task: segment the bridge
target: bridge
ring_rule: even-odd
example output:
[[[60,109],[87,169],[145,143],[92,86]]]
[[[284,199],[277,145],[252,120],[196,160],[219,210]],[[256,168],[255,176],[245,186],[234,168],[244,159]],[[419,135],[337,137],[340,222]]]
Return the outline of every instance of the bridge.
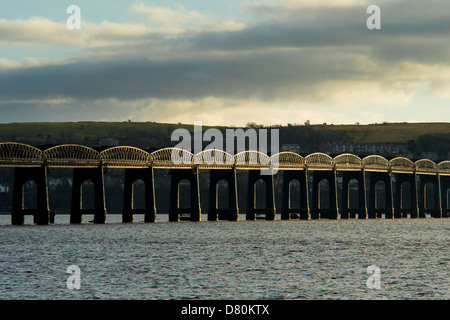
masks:
[[[94,223],[106,223],[106,214],[104,176],[107,171],[117,168],[125,169],[122,218],[122,222],[134,222],[134,214],[143,213],[145,222],[155,222],[157,211],[155,197],[155,170],[170,169],[170,197],[169,221],[200,221],[202,212],[200,197],[200,174],[209,169],[209,205],[207,209],[208,221],[226,220],[239,221],[238,185],[236,175],[238,170],[248,171],[247,192],[246,220],[276,220],[274,175],[282,175],[281,219],[326,219],[425,218],[429,216],[436,218],[449,218],[450,160],[437,163],[425,158],[414,162],[406,158],[400,157],[388,160],[378,155],[372,155],[362,158],[352,154],[343,154],[333,157],[323,153],[313,153],[304,157],[293,152],[281,152],[270,156],[257,151],[244,151],[234,155],[218,150],[205,150],[196,154],[178,148],[166,148],[150,152],[135,147],[119,146],[100,151],[86,146],[71,144],[58,145],[44,150],[22,143],[5,142],[0,144],[0,167],[14,167],[14,179],[11,218],[12,225],[23,225],[25,215],[33,215],[34,223],[42,225],[52,223],[54,218],[49,207],[48,180],[47,175],[48,167],[73,168],[70,223],[81,223],[83,214],[94,213]],[[35,209],[24,209],[24,184],[31,179],[37,186],[37,204]],[[89,211],[82,208],[82,183],[90,179],[94,185],[94,209]],[[145,183],[145,208],[141,210],[133,208],[133,183],[140,179]],[[190,208],[180,208],[180,183],[185,180],[189,181]],[[224,180],[228,184],[228,202],[225,209],[218,207],[218,183]],[[256,184],[260,180],[265,184],[265,207],[256,207]],[[358,204],[356,208],[349,206],[350,182],[357,184]],[[324,180],[328,183],[328,205],[321,205],[321,185]],[[293,192],[292,184],[295,180],[299,187],[299,206],[291,207]],[[410,207],[404,205],[404,183],[409,184]],[[377,189],[380,184],[384,185],[384,206],[380,207]],[[433,188],[431,204],[427,199],[427,191]],[[274,168],[278,171],[274,174],[266,174]]]

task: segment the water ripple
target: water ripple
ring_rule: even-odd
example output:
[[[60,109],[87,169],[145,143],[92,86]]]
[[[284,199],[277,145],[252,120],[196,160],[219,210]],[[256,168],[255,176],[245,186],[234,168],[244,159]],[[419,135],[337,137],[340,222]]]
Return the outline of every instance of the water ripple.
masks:
[[[134,224],[121,224],[118,215],[116,220],[103,225],[58,223],[50,226],[9,226],[9,217],[0,217],[0,244],[0,299],[450,299],[448,234],[450,219],[402,220],[290,221],[221,222]],[[81,268],[81,290],[69,290],[66,285],[67,277],[66,268],[74,263]],[[369,289],[366,284],[368,278],[367,269],[371,264],[380,267],[381,289]]]

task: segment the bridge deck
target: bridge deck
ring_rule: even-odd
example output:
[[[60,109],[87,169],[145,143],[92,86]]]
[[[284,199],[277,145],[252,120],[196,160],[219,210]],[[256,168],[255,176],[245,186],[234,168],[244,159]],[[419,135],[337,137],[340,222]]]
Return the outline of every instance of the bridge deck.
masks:
[[[362,159],[355,155],[346,153],[333,157],[323,153],[313,153],[304,157],[292,152],[282,152],[269,156],[258,151],[244,151],[235,155],[219,150],[205,150],[197,154],[178,148],[164,148],[151,153],[135,147],[127,146],[119,146],[100,151],[82,145],[70,144],[59,145],[43,150],[25,144],[13,142],[2,142],[0,146],[0,167],[37,167],[41,166],[74,168],[83,167],[96,167],[101,166],[115,168],[149,168],[182,169],[198,167],[200,169],[235,169],[257,170],[271,167],[280,170],[324,170],[357,171],[361,170],[400,173],[408,173],[450,175],[450,161],[444,161],[438,164],[428,159],[422,159],[415,162],[403,157],[398,157],[389,161],[380,155],[371,155]]]

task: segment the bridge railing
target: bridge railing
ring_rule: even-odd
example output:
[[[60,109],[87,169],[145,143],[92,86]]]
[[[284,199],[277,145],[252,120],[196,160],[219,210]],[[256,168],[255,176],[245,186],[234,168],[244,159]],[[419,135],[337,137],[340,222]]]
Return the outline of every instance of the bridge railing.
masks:
[[[104,150],[100,153],[100,157],[103,165],[110,167],[123,168],[145,168],[151,166],[150,153],[143,150],[135,147],[123,146],[117,146],[119,147],[114,147]]]
[[[254,169],[269,168],[271,164],[271,158],[267,155],[261,152],[252,150],[248,150],[237,153],[234,157],[236,168],[245,169]]]
[[[80,145],[72,144],[65,144],[52,147],[44,151],[44,156],[46,164],[51,167],[96,167],[101,165],[100,153],[92,148]]]
[[[422,159],[417,161],[416,161],[414,165],[415,165],[415,169],[417,173],[426,174],[437,174],[438,172],[438,167],[436,163],[431,160],[427,159]]]
[[[390,168],[391,172],[398,173],[414,173],[415,169],[415,167],[414,163],[410,160],[406,158],[402,157],[398,157],[391,160],[390,161]]]
[[[42,166],[44,162],[42,151],[36,148],[26,144],[13,142],[5,142],[0,144],[0,166],[7,167],[27,167]]]
[[[303,170],[305,166],[305,161],[303,157],[298,154],[292,152],[286,151],[285,152],[281,152],[273,155],[271,157],[271,164],[275,167],[279,169],[286,170]]]
[[[438,170],[439,174],[444,175],[450,175],[450,161],[444,161],[438,164]]]
[[[333,160],[334,167],[338,170],[344,170],[342,171],[351,170],[362,170],[363,166],[362,159],[357,156],[352,154],[346,153],[335,157]]]
[[[234,166],[235,162],[233,155],[221,150],[212,149],[208,149],[194,155],[194,164],[200,168],[215,169],[222,169],[231,168]]]
[[[239,169],[262,169],[274,166],[283,170],[301,170],[305,169],[316,170],[359,170],[401,173],[433,174],[450,175],[450,160],[443,161],[438,163],[428,159],[422,159],[414,162],[404,157],[397,157],[389,161],[378,155],[371,155],[362,159],[355,155],[347,153],[339,155],[333,158],[325,153],[313,153],[304,157],[292,152],[280,152],[270,157],[262,152],[249,150],[240,152],[234,156],[224,151],[211,149],[195,154],[181,148],[164,148],[151,153],[135,147],[127,146],[113,147],[100,152],[92,148],[75,144],[65,144],[52,147],[43,151],[35,147],[26,144],[14,142],[2,142],[0,146],[0,167],[38,167],[44,165],[52,167],[96,167],[101,165],[120,168],[143,168],[151,166],[158,168],[191,168],[195,166],[205,169],[211,169],[230,168],[234,166]]]
[[[371,155],[362,159],[363,166],[366,171],[375,171],[388,172],[390,169],[390,165],[388,160],[381,156],[377,155]]]
[[[190,152],[180,148],[165,148],[156,151],[150,154],[150,161],[152,166],[158,168],[192,168],[194,164],[193,157],[195,156]]]
[[[334,169],[333,158],[328,155],[324,153],[314,153],[305,157],[305,165],[308,169],[317,170],[330,170]]]

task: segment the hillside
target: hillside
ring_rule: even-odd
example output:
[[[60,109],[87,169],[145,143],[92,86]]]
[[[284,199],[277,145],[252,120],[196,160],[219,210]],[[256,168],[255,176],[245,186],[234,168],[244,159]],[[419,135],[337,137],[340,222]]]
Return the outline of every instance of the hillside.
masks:
[[[358,125],[304,125],[270,126],[280,130],[280,146],[284,144],[298,144],[301,150],[305,152],[322,151],[325,145],[344,143],[389,143],[406,144],[409,151],[414,154],[422,152],[438,152],[441,158],[446,158],[450,149],[450,123],[384,123],[382,124]],[[81,144],[93,147],[97,147],[102,145],[101,139],[111,137],[120,145],[129,145],[142,148],[155,149],[174,145],[170,138],[174,129],[183,127],[191,131],[193,130],[193,124],[175,124],[148,122],[69,122],[57,123],[49,122],[47,123],[18,123],[0,124],[0,141],[12,141],[25,143],[37,146],[45,146],[58,144],[71,143]],[[262,128],[262,126],[250,122],[247,127]],[[217,127],[223,131],[228,127]],[[211,127],[203,126],[204,131]]]
[[[326,126],[327,130],[346,132],[348,137],[353,137],[353,142],[374,143],[406,143],[410,140],[417,140],[420,136],[429,135],[446,135],[450,134],[450,123],[387,123],[383,124],[359,125],[330,125]]]

